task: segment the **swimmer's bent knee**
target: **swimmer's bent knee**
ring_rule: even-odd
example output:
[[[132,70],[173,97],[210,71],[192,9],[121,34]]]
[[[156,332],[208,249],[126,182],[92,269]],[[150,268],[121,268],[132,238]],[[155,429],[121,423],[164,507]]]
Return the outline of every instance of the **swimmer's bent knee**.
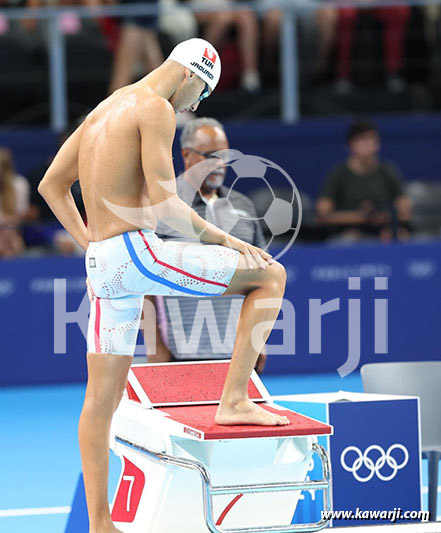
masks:
[[[279,262],[276,261],[266,268],[265,275],[264,284],[271,285],[275,289],[282,287],[285,287],[286,283],[287,275],[285,267]]]
[[[276,261],[273,264],[273,265],[275,269],[276,277],[282,281],[282,282],[286,282],[287,274],[285,267],[280,263]]]

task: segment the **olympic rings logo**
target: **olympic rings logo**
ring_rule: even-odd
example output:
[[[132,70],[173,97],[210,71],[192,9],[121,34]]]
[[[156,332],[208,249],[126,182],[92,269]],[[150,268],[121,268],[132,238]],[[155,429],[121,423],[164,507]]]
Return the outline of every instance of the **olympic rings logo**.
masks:
[[[381,446],[377,445],[370,445],[363,454],[360,449],[354,446],[349,446],[343,450],[340,459],[341,465],[346,471],[351,472],[356,480],[360,482],[369,482],[375,474],[381,481],[391,481],[397,474],[398,470],[402,469],[407,465],[409,458],[409,453],[405,446],[397,443],[390,446],[385,453]],[[404,455],[403,459],[399,465],[397,461],[391,454],[396,449],[401,451]],[[346,456],[351,451],[356,453],[357,457],[351,465],[346,464]],[[363,477],[357,473],[363,465],[366,468],[370,471],[367,476]],[[388,475],[381,474],[381,469],[387,464],[393,471]],[[374,450],[379,452],[380,456],[375,461],[368,455]]]

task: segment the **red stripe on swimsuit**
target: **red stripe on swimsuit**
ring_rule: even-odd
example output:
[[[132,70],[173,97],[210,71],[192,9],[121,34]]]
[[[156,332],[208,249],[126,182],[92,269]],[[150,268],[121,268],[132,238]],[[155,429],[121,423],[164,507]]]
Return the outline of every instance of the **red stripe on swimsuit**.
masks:
[[[218,282],[210,280],[205,279],[192,274],[176,267],[168,264],[157,259],[156,255],[154,253],[146,240],[144,235],[140,229],[138,232],[141,236],[147,248],[154,260],[156,262],[161,265],[192,278],[200,281],[228,288],[228,285]]]
[[[101,353],[100,338],[100,318],[101,314],[100,305],[100,299],[96,297],[96,306],[95,327],[95,345],[96,353]]]

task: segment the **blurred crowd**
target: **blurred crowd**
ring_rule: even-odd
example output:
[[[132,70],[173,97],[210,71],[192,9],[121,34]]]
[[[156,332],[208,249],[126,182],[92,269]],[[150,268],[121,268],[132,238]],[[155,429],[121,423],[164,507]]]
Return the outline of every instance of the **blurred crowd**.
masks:
[[[61,226],[46,203],[37,191],[38,185],[50,163],[50,160],[42,162],[25,177],[16,172],[13,155],[9,149],[0,146],[0,257],[6,258],[24,255],[38,255],[50,253],[65,255],[83,255],[83,250]],[[72,189],[72,193],[82,216],[85,216],[79,184],[77,181]],[[62,141],[66,140],[64,135]]]
[[[176,42],[194,36],[200,36],[210,41],[220,50],[225,67],[220,88],[240,88],[249,92],[258,92],[262,87],[278,85],[278,63],[280,32],[283,16],[282,12],[273,8],[268,0],[257,0],[257,4],[266,10],[257,12],[251,9],[228,10],[236,0],[195,0],[191,3],[203,9],[215,5],[216,11],[194,13],[186,7],[186,0],[120,0],[121,4],[135,4],[162,7],[174,6],[180,8],[177,12],[138,16],[79,18],[73,11],[64,13],[60,21],[62,31],[69,35],[90,33],[96,36],[97,30],[113,56],[113,68],[108,85],[110,92],[153,69],[160,64]],[[312,9],[306,0],[302,0],[299,12],[299,41],[301,70],[306,72],[307,83],[314,85],[326,84],[342,94],[349,93],[361,78],[354,71],[355,58],[359,69],[378,51],[371,38],[361,39],[366,24],[382,45],[382,65],[384,85],[391,93],[403,91],[409,78],[424,77],[434,83],[439,83],[441,56],[441,27],[440,6],[414,7],[399,5],[371,9],[365,8],[363,0],[355,0],[352,7],[332,7],[324,0],[320,9]],[[85,2],[93,11],[99,3],[114,4],[116,0],[0,0],[0,8],[23,6],[29,7],[29,19],[10,22],[0,14],[0,36],[17,36],[21,43],[44,38],[44,24],[32,19],[32,9],[42,5],[73,5]],[[418,64],[418,58],[424,57],[424,66]]]
[[[393,162],[383,160],[380,156],[381,142],[380,132],[374,123],[362,120],[352,123],[347,132],[345,141],[347,157],[322,177],[321,189],[316,199],[309,198],[307,194],[299,190],[303,207],[303,220],[299,237],[300,241],[326,241],[330,243],[380,242],[405,241],[413,239],[441,237],[441,200],[437,183],[433,190],[422,182],[410,184],[403,179],[400,171]],[[51,161],[43,161],[24,177],[15,172],[12,151],[0,147],[0,257],[13,257],[23,255],[42,255],[46,254],[83,255],[83,251],[61,226],[37,191],[37,187]],[[252,203],[259,218],[264,219],[265,211],[268,207],[268,198],[263,198],[261,189],[249,189],[246,195]],[[71,190],[83,220],[87,223],[78,181]],[[278,237],[279,243],[287,242],[292,234],[288,232]],[[214,157],[205,150],[196,151],[199,158]],[[272,236],[263,223],[262,230],[267,243]],[[427,199],[438,215],[432,220]],[[283,191],[278,191],[278,197],[285,198]],[[198,119],[213,122],[220,124],[212,119]],[[294,204],[293,221],[296,216]]]
[[[32,10],[43,5],[69,6],[84,3],[95,13],[91,19],[81,18],[72,10],[65,10],[59,22],[61,30],[68,36],[78,37],[77,46],[84,46],[78,56],[79,64],[86,64],[89,43],[98,38],[112,58],[112,67],[106,82],[107,94],[139,78],[158,66],[177,42],[197,35],[210,41],[220,50],[224,67],[218,90],[236,89],[249,94],[257,94],[269,86],[278,86],[279,44],[283,13],[273,8],[268,0],[260,0],[260,6],[269,8],[258,13],[250,9],[228,10],[236,0],[215,0],[215,11],[202,11],[214,4],[214,0],[196,0],[192,2],[203,10],[199,13],[190,12],[184,0],[120,0],[120,3],[179,7],[178,11],[122,17],[101,16],[97,8],[100,3],[112,4],[117,0],[0,0],[0,8],[25,7],[29,8],[29,19],[11,20],[0,14],[0,60],[9,58],[6,44],[14,43],[31,54],[37,46],[46,46],[47,35],[45,23],[32,17]],[[368,27],[378,35],[382,44],[383,86],[388,93],[404,92],[409,81],[408,33],[418,34],[427,54],[429,67],[425,75],[432,83],[441,85],[441,11],[439,6],[417,7],[399,5],[373,9],[365,8],[362,0],[354,0],[354,7],[333,7],[323,0],[323,7],[314,10],[303,0],[298,22],[299,34],[300,66],[311,86],[328,86],[341,95],[349,94],[362,79],[354,68],[354,57],[367,57],[376,50],[368,42],[361,53],[358,29]],[[399,171],[392,163],[379,159],[380,136],[375,124],[357,122],[349,129],[346,141],[348,157],[325,177],[319,199],[305,199],[306,229],[299,236],[305,240],[327,240],[345,242],[374,239],[385,241],[410,239],[413,229],[411,203]],[[61,227],[37,191],[37,186],[50,162],[44,161],[24,177],[15,172],[12,152],[0,147],[0,257],[12,257],[24,254],[59,253],[66,255],[82,254],[82,250]],[[84,217],[79,184],[73,188],[73,195]],[[5,69],[13,68],[13,60]]]

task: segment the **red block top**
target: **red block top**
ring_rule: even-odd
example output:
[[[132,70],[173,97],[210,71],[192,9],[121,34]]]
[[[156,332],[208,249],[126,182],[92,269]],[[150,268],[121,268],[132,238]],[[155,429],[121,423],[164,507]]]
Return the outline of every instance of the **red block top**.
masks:
[[[219,402],[228,369],[229,363],[199,363],[178,364],[178,363],[152,365],[133,365],[132,370],[136,379],[152,404],[157,406],[171,404],[198,404]],[[248,388],[249,398],[255,401],[265,399],[254,382],[250,380]],[[141,400],[133,389],[133,384],[129,375],[129,385],[128,390],[129,398],[136,401]],[[260,383],[261,390],[264,390],[264,386]]]
[[[324,435],[332,433],[332,427],[328,425],[289,410],[277,410],[266,405],[260,405],[267,410],[288,417],[291,423],[285,426],[265,426],[243,425],[230,426],[218,425],[214,422],[215,415],[218,405],[179,406],[158,408],[158,410],[169,415],[175,421],[205,433],[205,440],[242,438],[265,437],[301,436],[312,435]]]

